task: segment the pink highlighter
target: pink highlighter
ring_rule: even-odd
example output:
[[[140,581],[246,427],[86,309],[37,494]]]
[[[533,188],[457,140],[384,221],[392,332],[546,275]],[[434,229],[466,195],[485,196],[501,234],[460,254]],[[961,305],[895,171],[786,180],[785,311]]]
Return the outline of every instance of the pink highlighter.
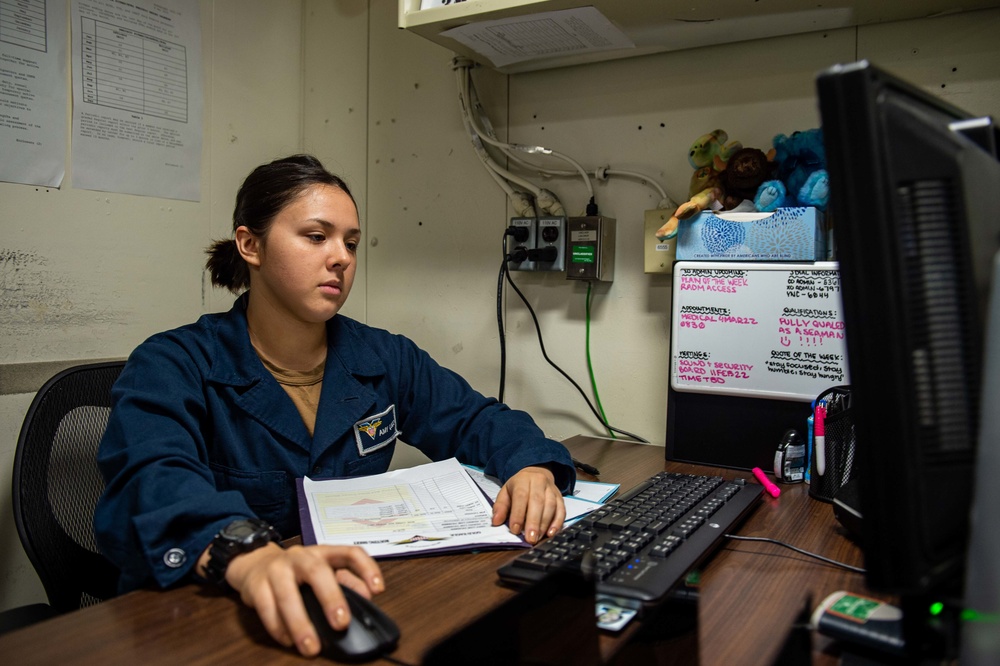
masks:
[[[779,488],[767,478],[766,474],[758,467],[754,467],[752,471],[757,480],[763,485],[765,489],[772,497],[777,498],[781,492]]]

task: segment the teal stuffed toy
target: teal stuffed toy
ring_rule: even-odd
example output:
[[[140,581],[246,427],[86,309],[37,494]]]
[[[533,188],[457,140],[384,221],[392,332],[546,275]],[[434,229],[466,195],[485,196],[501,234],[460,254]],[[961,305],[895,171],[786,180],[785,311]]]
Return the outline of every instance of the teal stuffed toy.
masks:
[[[774,148],[768,153],[775,166],[775,179],[764,182],[758,190],[754,200],[756,208],[762,212],[771,212],[780,207],[810,206],[825,211],[829,198],[829,184],[822,133],[820,128],[794,132],[791,136],[780,134],[773,138]]]

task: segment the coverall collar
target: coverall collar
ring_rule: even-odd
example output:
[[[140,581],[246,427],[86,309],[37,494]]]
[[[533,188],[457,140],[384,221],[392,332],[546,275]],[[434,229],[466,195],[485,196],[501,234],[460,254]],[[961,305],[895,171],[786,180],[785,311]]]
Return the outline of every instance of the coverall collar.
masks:
[[[247,294],[243,293],[234,303],[228,314],[219,320],[215,360],[208,379],[213,382],[233,386],[238,392],[237,404],[249,414],[268,427],[318,457],[330,446],[339,439],[376,404],[376,393],[358,379],[385,376],[386,370],[381,360],[347,324],[344,315],[336,315],[327,322],[328,348],[319,408],[312,440],[291,400],[275,391],[284,392],[263,365],[250,343],[246,313]]]

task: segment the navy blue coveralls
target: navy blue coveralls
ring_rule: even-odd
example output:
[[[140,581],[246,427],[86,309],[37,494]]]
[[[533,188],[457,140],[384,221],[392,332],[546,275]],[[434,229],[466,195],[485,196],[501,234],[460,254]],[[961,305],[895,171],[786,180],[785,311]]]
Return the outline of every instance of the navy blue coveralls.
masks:
[[[337,477],[375,474],[387,471],[398,436],[436,461],[453,457],[479,467],[504,482],[527,465],[549,465],[562,492],[571,492],[576,478],[570,455],[560,443],[547,439],[528,415],[477,393],[463,378],[439,365],[410,340],[338,315],[328,321],[328,351],[314,434],[311,438],[295,405],[260,361],[249,341],[244,296],[227,313],[203,315],[196,323],[152,336],[133,352],[113,390],[113,409],[97,460],[107,485],[95,512],[97,547],[122,570],[121,592],[154,582],[164,587],[184,579],[219,529],[237,518],[255,516],[273,524],[284,538],[301,533],[294,480],[299,477]]]

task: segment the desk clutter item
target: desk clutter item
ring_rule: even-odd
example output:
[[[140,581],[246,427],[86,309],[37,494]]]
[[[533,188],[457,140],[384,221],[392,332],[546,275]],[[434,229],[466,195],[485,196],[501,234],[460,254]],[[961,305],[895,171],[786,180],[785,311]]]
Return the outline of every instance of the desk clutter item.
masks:
[[[776,449],[773,470],[776,479],[784,483],[798,483],[805,480],[805,469],[807,458],[807,441],[793,428],[786,431]]]
[[[768,212],[718,212],[704,211],[693,217],[680,221],[675,253],[678,260],[785,261],[811,261],[827,259],[823,213],[812,207],[790,207]]]
[[[904,655],[905,645],[903,626],[903,615],[901,609],[893,605],[864,596],[843,591],[839,591],[831,594],[819,604],[812,615],[811,624],[819,633],[832,638],[844,641],[856,646],[875,649],[900,658]],[[882,663],[882,661],[867,659],[863,663]]]
[[[853,417],[850,407],[851,395],[849,386],[835,386],[819,394],[815,402],[813,450],[811,457],[809,495],[815,499],[831,503],[840,489],[857,476],[856,440]]]
[[[598,598],[608,598],[625,607],[646,608],[661,602],[690,569],[715,549],[725,534],[739,523],[755,508],[763,490],[761,486],[740,481],[724,481],[721,476],[704,476],[661,472],[634,487],[621,497],[613,499],[604,506],[500,568],[497,575],[506,583],[523,584],[541,580],[547,573],[564,568],[582,569],[595,578]]]

